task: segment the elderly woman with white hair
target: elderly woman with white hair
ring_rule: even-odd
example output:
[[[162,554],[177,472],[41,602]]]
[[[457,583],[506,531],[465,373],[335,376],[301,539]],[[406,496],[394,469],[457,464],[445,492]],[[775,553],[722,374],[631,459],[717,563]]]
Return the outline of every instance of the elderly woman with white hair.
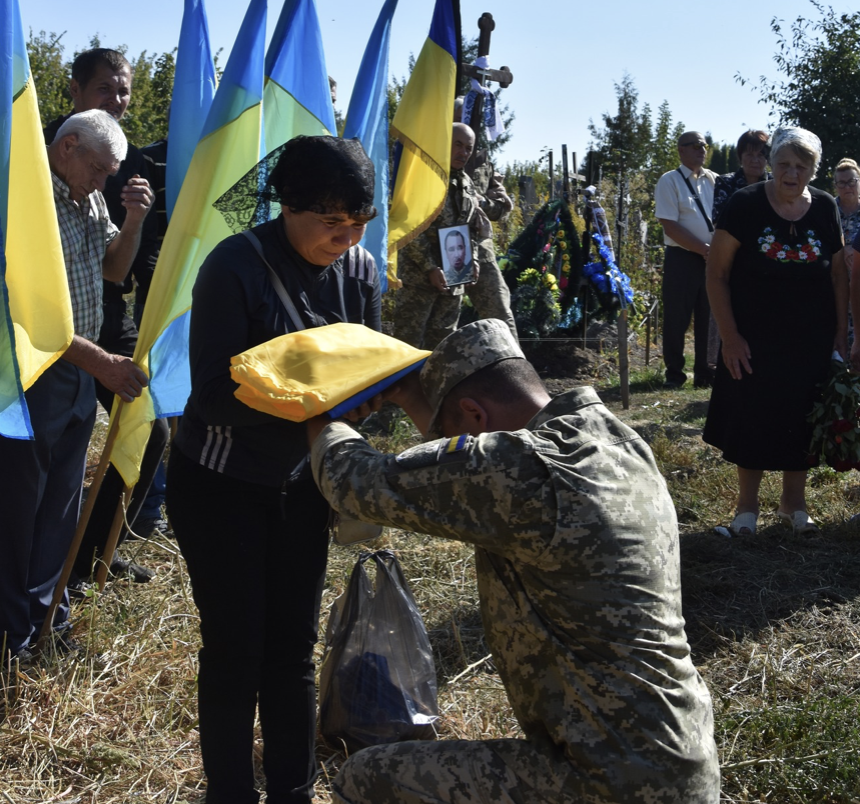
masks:
[[[778,515],[797,534],[814,534],[818,529],[806,510],[805,492],[807,469],[816,462],[809,454],[811,427],[807,420],[834,350],[846,357],[847,327],[847,281],[839,213],[833,197],[808,185],[816,174],[821,158],[821,141],[812,132],[792,127],[775,131],[769,159],[774,180],[751,185],[733,194],[717,221],[707,266],[707,291],[723,344],[703,439],[722,450],[724,459],[737,465],[739,490],[736,514],[728,530],[735,535],[754,535],[759,513],[759,487],[765,470],[781,471],[783,480]]]

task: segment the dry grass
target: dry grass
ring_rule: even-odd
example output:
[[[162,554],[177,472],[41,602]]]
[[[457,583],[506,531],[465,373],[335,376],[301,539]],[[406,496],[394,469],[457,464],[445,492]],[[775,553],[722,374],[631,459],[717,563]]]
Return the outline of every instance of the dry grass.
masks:
[[[621,411],[616,386],[602,392],[612,408],[648,438],[670,486],[680,518],[685,617],[695,661],[712,692],[723,775],[723,802],[860,803],[860,732],[857,708],[860,670],[860,528],[844,522],[859,507],[857,479],[818,469],[810,479],[810,506],[824,528],[820,538],[797,539],[765,514],[757,538],[728,540],[711,532],[730,518],[735,488],[733,471],[698,437],[708,400],[705,391],[657,392],[654,372],[637,374],[630,411]],[[28,673],[2,673],[2,690],[7,716],[0,726],[0,804],[159,802],[202,802],[203,779],[197,747],[195,685],[198,625],[183,564],[172,540],[129,543],[139,561],[158,570],[156,580],[145,586],[111,583],[102,595],[75,605],[76,635],[84,650],[72,657],[49,656]],[[479,615],[471,549],[410,533],[388,532],[372,547],[392,547],[397,552],[425,618],[435,652],[440,683],[440,737],[476,739],[520,734],[485,643]],[[344,589],[360,548],[332,547],[323,612]],[[328,783],[344,757],[321,744],[317,802],[329,804]],[[375,439],[382,448],[401,449],[415,437],[408,426],[400,425],[391,439]],[[776,510],[778,478],[769,477],[763,488],[763,511]]]

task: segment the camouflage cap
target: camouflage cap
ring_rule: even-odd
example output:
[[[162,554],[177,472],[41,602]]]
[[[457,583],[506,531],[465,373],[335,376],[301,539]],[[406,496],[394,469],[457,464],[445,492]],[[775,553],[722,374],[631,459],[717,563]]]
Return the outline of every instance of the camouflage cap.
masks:
[[[481,369],[506,359],[513,358],[526,359],[524,354],[505,323],[497,319],[482,319],[466,325],[444,338],[427,360],[420,372],[420,383],[432,410],[429,431],[432,435],[440,436],[437,421],[442,403],[447,394],[460,382]]]

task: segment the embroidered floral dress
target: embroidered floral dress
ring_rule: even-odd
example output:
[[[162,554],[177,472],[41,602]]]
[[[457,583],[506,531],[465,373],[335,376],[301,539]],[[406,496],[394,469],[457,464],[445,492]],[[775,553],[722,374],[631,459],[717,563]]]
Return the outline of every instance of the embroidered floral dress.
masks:
[[[722,450],[724,459],[748,469],[799,471],[807,469],[811,427],[805,420],[817,395],[817,385],[826,376],[836,331],[836,314],[831,275],[831,257],[841,249],[841,227],[835,201],[829,194],[809,187],[813,199],[809,211],[793,224],[777,215],[766,198],[765,181],[737,191],[728,202],[720,220],[721,227],[741,243],[734,260],[730,280],[731,305],[738,329],[750,346],[752,374],[733,381],[720,356],[703,439]]]

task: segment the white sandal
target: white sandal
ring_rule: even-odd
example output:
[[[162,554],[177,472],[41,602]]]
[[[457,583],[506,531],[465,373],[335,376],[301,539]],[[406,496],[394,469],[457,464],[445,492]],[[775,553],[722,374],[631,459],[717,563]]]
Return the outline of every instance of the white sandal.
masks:
[[[798,510],[790,514],[782,511],[777,511],[778,517],[782,522],[791,528],[793,533],[801,536],[816,535],[820,534],[820,530],[814,520],[809,516],[807,511],[803,510]]]
[[[729,533],[733,536],[753,536],[756,532],[758,514],[754,512],[749,511],[742,513],[738,513],[732,521],[728,528]]]

